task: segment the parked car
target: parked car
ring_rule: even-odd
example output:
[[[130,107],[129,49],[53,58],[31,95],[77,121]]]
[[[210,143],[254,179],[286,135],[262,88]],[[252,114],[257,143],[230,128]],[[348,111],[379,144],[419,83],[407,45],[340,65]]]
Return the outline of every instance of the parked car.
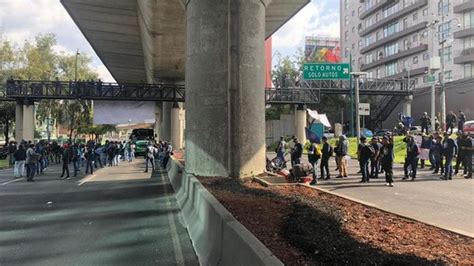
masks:
[[[388,134],[393,134],[392,130],[384,129],[380,130],[379,130],[375,132],[374,136],[378,137],[382,137]]]
[[[470,134],[474,134],[474,120],[469,120],[471,121],[466,121],[464,125],[464,129],[463,127],[464,132],[466,132]]]
[[[412,126],[410,129],[410,131],[411,133],[420,134],[422,133],[421,126]]]

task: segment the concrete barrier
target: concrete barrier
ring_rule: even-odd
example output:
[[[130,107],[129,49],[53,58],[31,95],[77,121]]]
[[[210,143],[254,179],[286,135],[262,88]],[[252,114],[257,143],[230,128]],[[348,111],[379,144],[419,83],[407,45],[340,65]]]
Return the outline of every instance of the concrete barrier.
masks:
[[[170,160],[167,166],[168,175],[174,190],[187,228],[195,250],[201,265],[284,265],[281,261],[272,254],[270,250],[263,245],[256,237],[234,218],[230,212],[225,209],[215,197],[204,188],[197,178],[192,175],[184,173],[184,167],[178,162],[174,160]]]

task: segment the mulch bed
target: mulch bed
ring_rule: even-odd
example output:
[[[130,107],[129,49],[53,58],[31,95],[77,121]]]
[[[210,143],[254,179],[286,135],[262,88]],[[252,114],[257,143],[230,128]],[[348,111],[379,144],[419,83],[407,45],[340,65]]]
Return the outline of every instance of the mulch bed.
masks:
[[[381,264],[390,265],[394,264],[413,265],[443,264],[474,265],[474,239],[453,233],[415,221],[410,220],[329,194],[304,187],[285,186],[271,187],[264,187],[254,182],[240,182],[235,179],[199,177],[202,183],[227,209],[286,265],[354,264]]]

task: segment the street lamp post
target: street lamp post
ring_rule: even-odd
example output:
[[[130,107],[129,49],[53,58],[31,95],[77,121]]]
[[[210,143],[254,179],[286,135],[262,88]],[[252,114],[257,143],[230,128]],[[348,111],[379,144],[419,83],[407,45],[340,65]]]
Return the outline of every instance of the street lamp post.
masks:
[[[75,71],[74,80],[77,81],[78,69],[78,56],[80,55],[79,50],[80,49],[77,49],[75,57]]]
[[[360,103],[359,96],[359,77],[363,75],[367,75],[367,72],[352,72],[350,73],[353,77],[354,76],[356,82],[355,91],[355,104],[356,126],[357,144],[361,143],[360,142],[361,133],[360,130],[360,124],[359,105],[359,101]]]

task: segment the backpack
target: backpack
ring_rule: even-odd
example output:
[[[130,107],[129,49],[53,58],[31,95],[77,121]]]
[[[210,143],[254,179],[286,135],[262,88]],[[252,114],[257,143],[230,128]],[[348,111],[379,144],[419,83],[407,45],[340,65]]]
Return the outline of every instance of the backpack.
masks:
[[[374,158],[376,156],[376,152],[374,147],[371,145],[365,145],[364,150],[365,155],[370,158]]]

